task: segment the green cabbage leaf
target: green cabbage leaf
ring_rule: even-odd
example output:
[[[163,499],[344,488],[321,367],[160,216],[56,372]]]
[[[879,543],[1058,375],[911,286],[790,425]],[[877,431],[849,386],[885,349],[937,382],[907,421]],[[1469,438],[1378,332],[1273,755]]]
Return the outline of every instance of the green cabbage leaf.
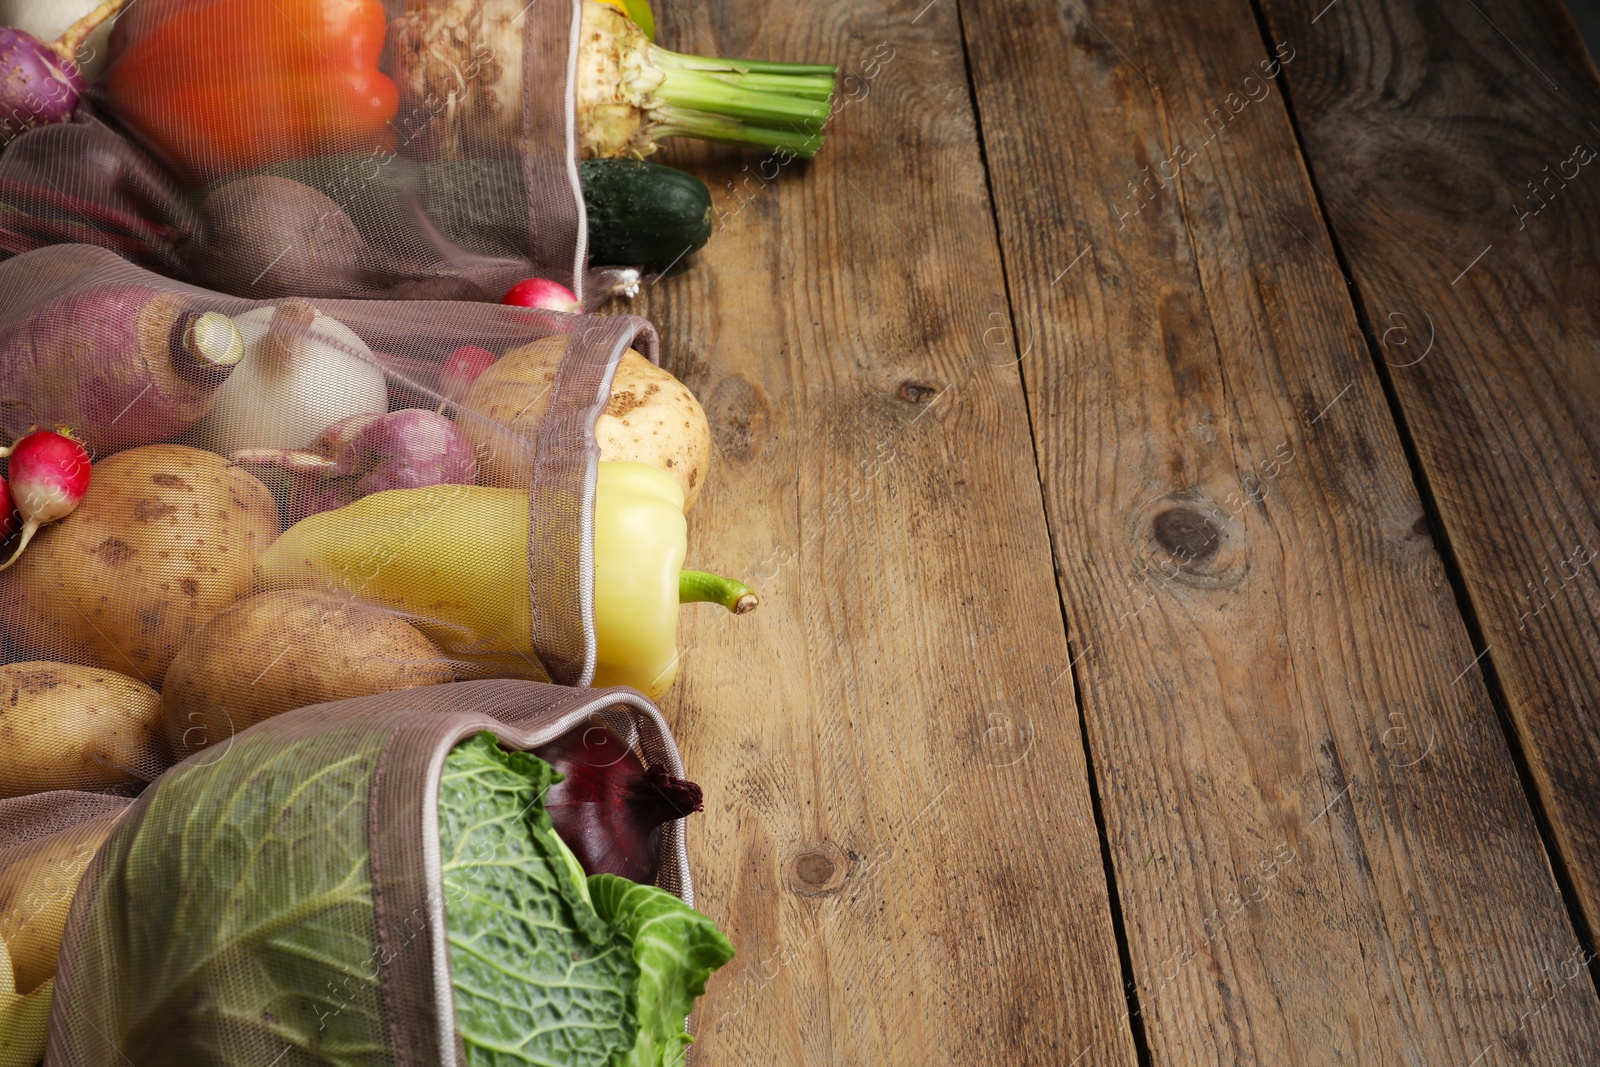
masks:
[[[543,805],[544,792],[561,776],[534,754],[504,750],[485,732],[457,746],[446,759],[439,796],[442,872],[458,1030],[472,1067],[677,1067],[689,1043],[684,1020],[712,972],[733,957],[733,947],[711,921],[663,890],[608,875],[588,877],[554,831]]]

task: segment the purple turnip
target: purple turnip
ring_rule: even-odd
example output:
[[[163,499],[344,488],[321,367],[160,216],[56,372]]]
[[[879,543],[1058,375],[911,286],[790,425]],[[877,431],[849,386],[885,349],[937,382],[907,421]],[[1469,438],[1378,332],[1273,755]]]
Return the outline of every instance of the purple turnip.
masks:
[[[87,85],[78,67],[78,54],[87,36],[123,8],[125,0],[108,0],[71,25],[57,41],[48,44],[20,29],[0,26],[0,143],[6,143],[31,128],[70,120]]]
[[[425,487],[446,484],[472,485],[478,471],[472,444],[451,420],[429,410],[409,409],[386,414],[357,415],[335,422],[307,450],[250,449],[234,452],[232,460],[262,474],[270,483],[287,484],[286,512],[295,519],[341,507],[365,496],[390,489]]]
[[[243,342],[233,322],[220,312],[198,310],[192,297],[140,281],[85,284],[35,307],[0,334],[0,436],[17,438],[34,425],[66,424],[75,428],[94,455],[103,456],[123,449],[163,441],[190,428],[211,409],[219,386],[243,356]],[[0,263],[0,293],[29,293],[42,277],[93,277],[106,261],[132,273],[114,253],[83,245],[49,246]]]

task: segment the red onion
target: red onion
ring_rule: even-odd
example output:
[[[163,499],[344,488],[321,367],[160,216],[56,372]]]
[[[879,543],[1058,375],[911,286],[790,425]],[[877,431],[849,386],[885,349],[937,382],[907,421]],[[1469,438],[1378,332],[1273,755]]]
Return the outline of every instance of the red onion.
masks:
[[[21,30],[9,27],[0,27],[0,139],[7,143],[28,129],[70,120],[87,85],[77,65],[76,58],[85,38],[103,22],[121,10],[125,0],[107,0],[76,22],[54,44],[48,44]]]
[[[328,427],[307,450],[249,449],[235,452],[230,459],[248,467],[288,473],[289,489],[286,511],[295,519],[343,506],[367,495],[389,489],[425,487],[444,484],[472,485],[478,472],[473,445],[452,421],[432,411],[409,409],[385,414],[366,414],[345,418]]]
[[[605,726],[597,721],[574,729],[534,751],[566,777],[548,789],[544,800],[555,830],[589,874],[610,873],[644,884],[653,884],[660,866],[661,825],[703,809],[702,791],[697,784],[673,776],[660,766],[648,767]]]
[[[503,297],[502,304],[568,313],[582,313],[583,307],[572,291],[556,282],[540,278],[530,278],[517,283]]]
[[[9,457],[10,494],[17,513],[23,521],[21,539],[12,555],[0,567],[0,572],[11,566],[21,555],[41,525],[62,519],[76,509],[88,487],[91,475],[90,457],[80,442],[63,433],[37,430],[24,435],[12,448],[0,449],[0,457]]]

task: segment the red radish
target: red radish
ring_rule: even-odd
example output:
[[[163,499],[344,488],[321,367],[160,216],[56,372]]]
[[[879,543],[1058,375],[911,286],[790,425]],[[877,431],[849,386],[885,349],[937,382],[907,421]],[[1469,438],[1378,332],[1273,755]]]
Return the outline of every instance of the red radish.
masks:
[[[544,800],[555,830],[589,874],[610,873],[644,884],[653,884],[659,868],[661,825],[703,809],[702,789],[696,784],[673,776],[660,765],[648,767],[599,720],[578,727],[533,751],[566,777],[548,788]]]
[[[477,346],[461,346],[448,356],[440,369],[438,391],[447,400],[453,403],[461,403],[480,374],[499,359],[494,353]]]
[[[22,537],[11,557],[0,565],[0,572],[10,567],[21,555],[40,526],[64,518],[76,509],[88,487],[91,474],[91,460],[83,445],[68,434],[63,432],[37,430],[29,433],[8,449],[0,449],[0,457],[9,457],[9,473],[16,510],[23,520]]]
[[[501,304],[567,313],[582,313],[583,306],[572,291],[556,282],[540,278],[530,278],[517,283],[503,297]]]
[[[17,514],[10,492],[8,484],[4,477],[0,477],[0,544],[4,544],[20,525],[20,518]]]
[[[75,23],[53,44],[48,44],[20,29],[0,26],[0,143],[7,142],[31,128],[70,120],[87,85],[77,66],[77,57],[84,40],[103,22],[117,13],[124,6],[124,0],[107,0]]]

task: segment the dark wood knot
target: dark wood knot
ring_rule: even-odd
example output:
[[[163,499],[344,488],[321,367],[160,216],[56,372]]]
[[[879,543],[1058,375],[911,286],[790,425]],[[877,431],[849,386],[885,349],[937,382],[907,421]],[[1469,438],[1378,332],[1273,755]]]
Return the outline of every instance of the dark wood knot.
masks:
[[[812,886],[823,886],[832,876],[836,869],[836,865],[828,856],[818,853],[808,853],[801,856],[796,863],[796,872],[801,881]]]
[[[832,844],[825,842],[820,844],[806,847],[793,856],[789,865],[788,880],[792,890],[803,896],[823,896],[837,891],[844,882],[850,866],[850,856]]]
[[[1191,563],[1203,563],[1216,556],[1221,542],[1221,531],[1208,517],[1188,507],[1179,506],[1166,509],[1156,514],[1152,521],[1152,533],[1157,543],[1171,554],[1175,561],[1181,565]]]
[[[761,387],[736,373],[719,380],[706,399],[705,408],[720,458],[738,463],[766,454],[772,440],[772,411],[770,403]]]
[[[1178,587],[1219,589],[1233,587],[1243,580],[1249,568],[1245,529],[1235,514],[1231,514],[1199,487],[1189,487],[1152,500],[1134,510],[1131,534],[1141,561],[1131,578],[1140,603]]]

